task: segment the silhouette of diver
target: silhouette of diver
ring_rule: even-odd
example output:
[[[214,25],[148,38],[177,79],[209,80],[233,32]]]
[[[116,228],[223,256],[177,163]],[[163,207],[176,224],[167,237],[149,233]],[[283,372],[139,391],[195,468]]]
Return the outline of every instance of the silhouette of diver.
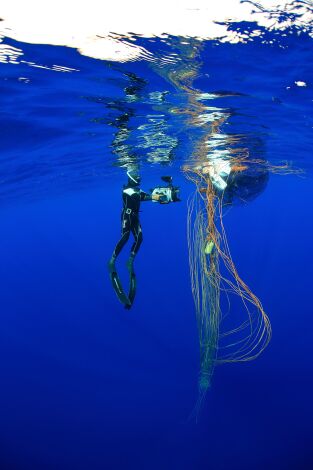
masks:
[[[168,183],[168,187],[163,187],[159,186],[153,189],[151,193],[146,193],[140,189],[141,177],[136,171],[127,171],[128,181],[127,185],[124,185],[122,193],[123,205],[121,217],[122,227],[122,232],[121,237],[116,245],[109,263],[109,269],[111,281],[114,289],[121,303],[124,304],[125,308],[130,309],[133,303],[136,292],[136,278],[134,270],[134,261],[143,240],[142,230],[139,217],[140,205],[142,201],[149,201],[158,202],[162,204],[179,201],[178,194],[180,188],[172,186],[172,177],[162,177],[162,180]],[[127,265],[130,277],[129,284],[129,292],[126,296],[116,270],[115,263],[116,259],[129,239],[130,233],[134,235],[134,241],[131,250]]]

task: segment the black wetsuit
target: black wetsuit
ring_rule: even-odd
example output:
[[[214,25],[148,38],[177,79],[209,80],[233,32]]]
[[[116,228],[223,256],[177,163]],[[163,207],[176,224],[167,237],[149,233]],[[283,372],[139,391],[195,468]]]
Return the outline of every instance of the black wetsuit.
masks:
[[[131,232],[132,232],[135,239],[131,249],[131,253],[134,257],[137,253],[143,240],[142,231],[139,218],[140,202],[152,199],[151,195],[143,191],[137,186],[125,185],[122,193],[123,203],[123,208],[121,216],[122,224],[122,235],[114,250],[113,256],[117,257],[128,240]]]

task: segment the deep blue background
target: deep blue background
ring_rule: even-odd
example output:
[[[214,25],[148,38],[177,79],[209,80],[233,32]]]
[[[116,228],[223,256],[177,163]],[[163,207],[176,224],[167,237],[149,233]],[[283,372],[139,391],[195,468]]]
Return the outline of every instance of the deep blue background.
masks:
[[[292,157],[294,166],[306,169],[305,177],[272,175],[266,190],[252,203],[232,208],[224,218],[232,254],[240,274],[262,301],[272,323],[273,339],[264,354],[254,362],[216,368],[212,387],[198,423],[188,419],[197,398],[198,357],[197,335],[193,301],[190,288],[186,233],[187,199],[194,189],[179,170],[180,160],[165,168],[142,162],[143,188],[148,189],[159,182],[160,175],[170,172],[182,189],[182,203],[164,206],[145,202],[141,216],[145,240],[136,261],[138,291],[133,310],[127,311],[119,305],[109,281],[106,265],[120,233],[121,186],[125,181],[125,170],[116,167],[109,149],[114,129],[93,123],[88,119],[108,111],[82,97],[88,95],[123,96],[123,84],[101,63],[85,58],[68,49],[18,44],[28,58],[80,68],[81,73],[65,74],[32,68],[24,64],[1,64],[1,128],[3,132],[0,267],[1,293],[0,363],[1,385],[0,391],[1,437],[0,461],[2,469],[187,469],[310,469],[313,465],[312,436],[313,408],[312,231],[313,225],[310,139],[312,134],[312,89],[309,77],[313,77],[307,39],[295,37],[288,51],[257,45],[220,46],[204,53],[205,64],[213,77],[211,85],[204,74],[198,84],[207,92],[222,89],[246,92],[248,97],[234,102],[238,118],[231,125],[233,130],[250,133],[254,122],[263,129],[267,157],[277,161]],[[141,63],[123,66],[144,75],[151,89],[170,89],[168,85]],[[307,88],[294,87],[293,80],[308,81]],[[18,76],[31,77],[30,83],[18,82]],[[272,54],[272,64],[261,65]],[[126,260],[126,254],[121,257],[121,271]],[[287,97],[286,85],[293,87]],[[303,66],[295,70],[295,61]],[[279,96],[281,104],[271,98]]]

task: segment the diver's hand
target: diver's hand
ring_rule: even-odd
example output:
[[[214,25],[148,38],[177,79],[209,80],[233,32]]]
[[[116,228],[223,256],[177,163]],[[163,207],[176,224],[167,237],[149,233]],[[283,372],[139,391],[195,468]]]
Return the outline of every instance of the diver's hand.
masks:
[[[168,204],[166,203],[170,202],[166,196],[162,194],[156,194],[152,196],[152,199],[155,201],[159,202],[161,204]]]

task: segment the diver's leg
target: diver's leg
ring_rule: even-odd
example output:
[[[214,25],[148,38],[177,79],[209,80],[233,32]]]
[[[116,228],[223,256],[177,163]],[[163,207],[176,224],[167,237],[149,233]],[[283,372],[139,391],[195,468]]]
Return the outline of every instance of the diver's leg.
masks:
[[[135,239],[131,249],[131,255],[132,255],[136,256],[143,240],[142,230],[140,222],[138,217],[134,217],[132,222],[131,227],[130,227]]]
[[[115,266],[115,262],[116,258],[120,253],[127,241],[129,237],[130,233],[130,222],[129,215],[122,215],[122,235],[115,248],[111,258],[109,262],[109,267],[110,277],[112,284],[114,290],[120,302],[128,309],[131,307],[131,303],[128,297],[124,292],[122,284],[120,280]]]
[[[134,263],[134,259],[139,250],[141,244],[143,240],[142,229],[138,217],[132,217],[131,230],[135,239],[133,244],[131,250],[130,256],[127,262],[127,266],[129,271],[130,276],[129,289],[128,297],[129,301],[129,304],[125,305],[125,308],[130,309],[134,301],[136,293],[136,277],[133,264]]]
[[[128,240],[130,235],[130,228],[131,226],[129,214],[122,217],[122,235],[120,239],[116,245],[111,258],[109,262],[109,267],[110,271],[116,270],[115,269],[115,261],[117,257],[120,253],[123,247],[124,247]]]
[[[131,271],[133,270],[133,265],[134,259],[138,252],[140,247],[143,240],[142,230],[141,225],[137,216],[136,216],[132,218],[131,225],[130,227],[134,237],[134,242],[131,248],[131,251],[130,256],[127,262],[127,266],[130,272]]]

